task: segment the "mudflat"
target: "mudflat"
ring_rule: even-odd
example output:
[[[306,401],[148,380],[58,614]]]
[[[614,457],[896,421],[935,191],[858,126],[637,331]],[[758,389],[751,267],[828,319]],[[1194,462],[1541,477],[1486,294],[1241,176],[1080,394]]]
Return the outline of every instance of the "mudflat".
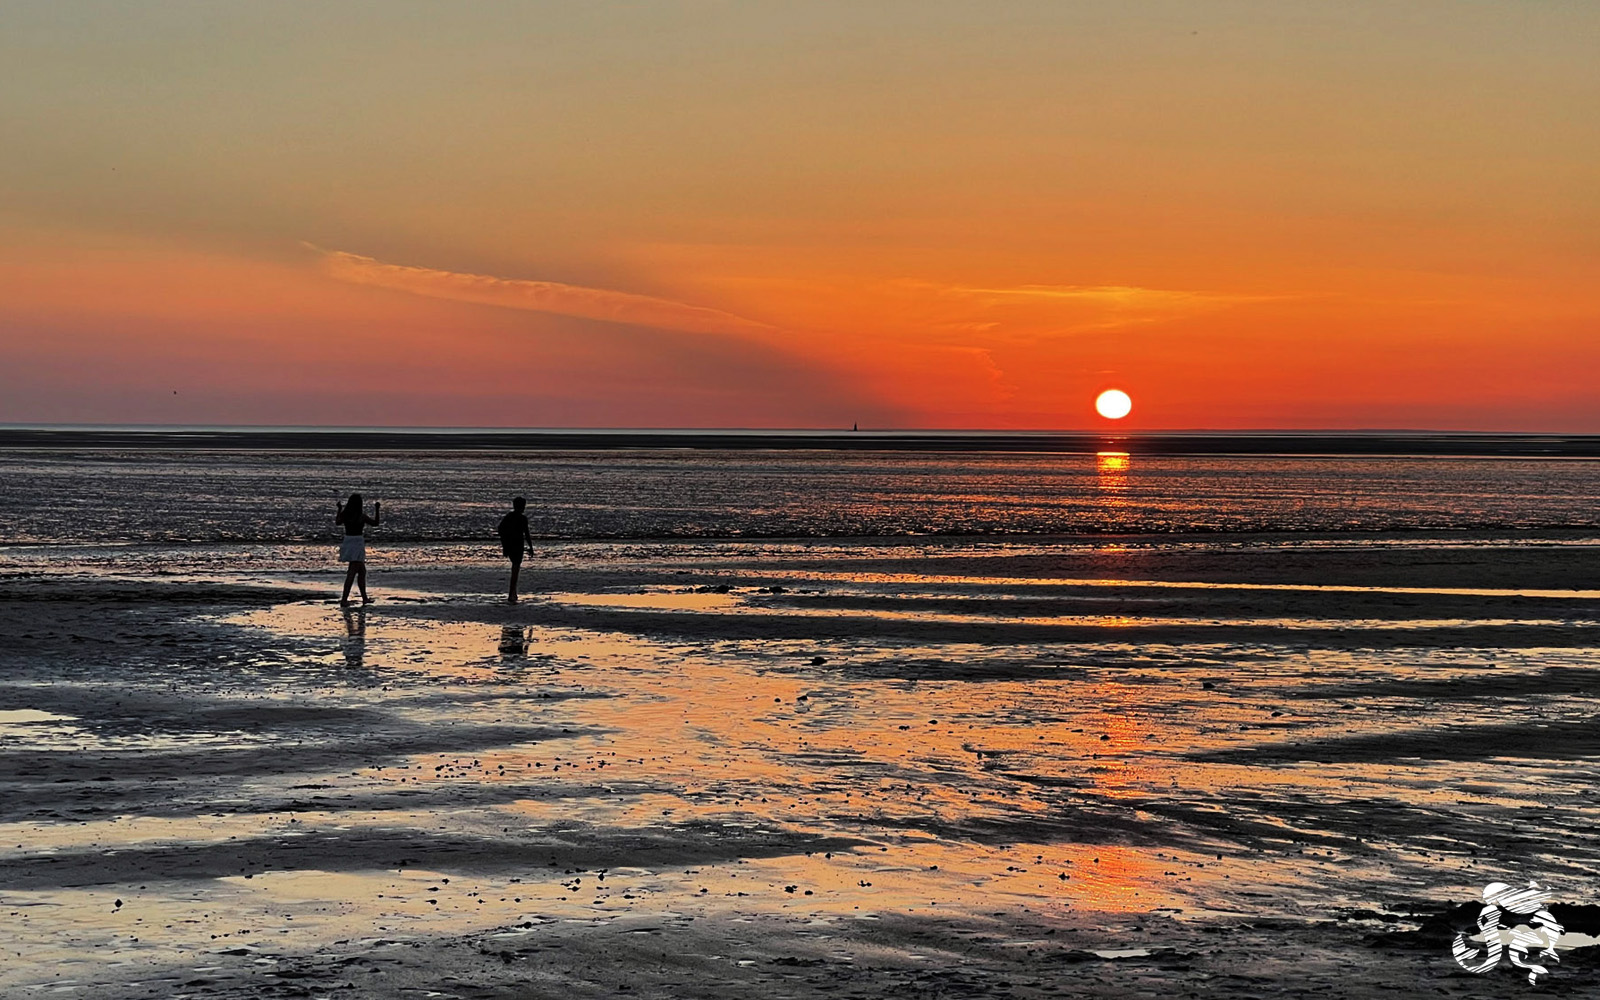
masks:
[[[334,574],[293,569],[159,579],[43,570],[0,578],[0,992],[9,997],[1132,996],[1175,997],[1582,994],[1599,987],[1596,807],[1600,543],[1580,532],[1548,537],[1137,537],[1070,542],[623,542],[541,546],[524,569],[522,604],[499,604],[497,564],[438,564],[421,548],[375,554],[372,606],[339,607]],[[1485,883],[1546,883],[1568,937],[1536,987],[1511,965],[1477,976],[1451,958],[1452,940],[1473,931]]]

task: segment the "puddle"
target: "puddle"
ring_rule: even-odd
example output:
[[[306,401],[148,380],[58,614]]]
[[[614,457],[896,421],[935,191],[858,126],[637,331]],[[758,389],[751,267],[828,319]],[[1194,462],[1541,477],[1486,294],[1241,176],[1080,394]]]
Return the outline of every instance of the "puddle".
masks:
[[[40,723],[59,722],[71,722],[76,721],[74,717],[61,715],[34,709],[14,709],[10,710],[0,710],[0,728],[11,726],[23,726]]]
[[[201,730],[121,733],[103,731],[84,719],[36,710],[24,709],[0,712],[0,747],[13,750],[94,752],[101,751],[153,751],[198,748],[242,748],[261,745],[270,741],[270,737],[241,731],[205,731]]]
[[[1007,588],[1130,589],[1233,591],[1275,591],[1282,592],[1547,598],[1590,600],[1600,600],[1600,590],[1590,589],[1475,588],[1333,585],[1103,578],[985,576],[774,569],[760,574],[775,579],[801,579],[814,582],[837,582]]]
[[[592,594],[560,593],[549,595],[549,600],[555,603],[566,604],[671,611],[710,611],[734,608],[742,604],[742,597],[732,593],[668,591],[616,594],[612,593]]]
[[[934,593],[897,593],[894,599],[909,609],[856,608],[845,605],[806,608],[803,597],[793,596],[776,605],[761,601],[759,592],[748,599],[737,594],[686,592],[661,592],[641,594],[551,594],[551,602],[573,606],[609,607],[642,610],[710,612],[761,615],[781,614],[790,618],[849,618],[897,621],[1088,627],[1094,628],[1265,627],[1288,630],[1369,629],[1426,630],[1511,627],[1600,628],[1600,620],[1561,618],[1399,618],[1395,619],[1327,618],[1312,616],[1285,617],[1266,614],[1253,617],[1218,616],[1201,610],[1190,616],[1110,614],[1037,615],[996,613],[994,599]],[[937,600],[941,606],[968,604],[973,608],[955,613],[917,608],[918,599]],[[828,597],[833,600],[843,596],[878,597],[878,592],[830,590]],[[1426,591],[1459,596],[1464,592]]]

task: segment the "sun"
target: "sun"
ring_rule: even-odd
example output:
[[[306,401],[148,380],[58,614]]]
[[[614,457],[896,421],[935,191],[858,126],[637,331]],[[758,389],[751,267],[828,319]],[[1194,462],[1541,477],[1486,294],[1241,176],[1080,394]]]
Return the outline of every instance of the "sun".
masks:
[[[1132,408],[1132,402],[1130,396],[1124,391],[1117,389],[1110,389],[1101,393],[1095,400],[1095,409],[1103,417],[1115,420],[1124,418],[1129,414]]]

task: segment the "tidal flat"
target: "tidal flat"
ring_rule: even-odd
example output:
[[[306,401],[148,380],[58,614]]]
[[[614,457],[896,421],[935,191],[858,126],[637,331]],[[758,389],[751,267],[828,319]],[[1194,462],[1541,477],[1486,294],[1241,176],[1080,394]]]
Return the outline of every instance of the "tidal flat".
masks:
[[[1597,987],[1598,871],[1600,540],[1586,533],[1182,536],[1041,540],[550,542],[532,553],[518,606],[499,602],[502,567],[399,545],[374,553],[371,606],[339,607],[334,573],[280,558],[272,569],[184,567],[160,574],[12,567],[0,594],[0,993],[8,997],[1139,996],[1505,996],[1508,990],[1581,994]],[[1488,881],[1549,885],[1569,934],[1549,975],[1531,988],[1516,968],[1471,975],[1449,953]]]

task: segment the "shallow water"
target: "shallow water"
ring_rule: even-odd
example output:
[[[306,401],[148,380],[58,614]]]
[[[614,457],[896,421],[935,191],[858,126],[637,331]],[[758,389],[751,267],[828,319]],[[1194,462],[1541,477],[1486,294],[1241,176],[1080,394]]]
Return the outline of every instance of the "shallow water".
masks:
[[[1164,914],[1188,921],[1259,915],[1304,919],[1450,905],[1493,878],[1535,877],[1577,894],[1600,873],[1600,843],[1591,832],[1600,744],[1591,734],[1600,594],[1561,590],[1558,601],[1512,588],[1175,586],[1182,581],[1051,579],[1014,572],[1039,550],[1006,551],[989,575],[946,573],[916,545],[845,552],[789,549],[792,564],[734,546],[678,547],[658,561],[635,552],[595,570],[565,556],[528,567],[535,580],[566,581],[510,609],[471,589],[494,574],[419,559],[405,597],[354,610],[303,600],[247,612],[184,611],[199,645],[169,654],[223,663],[175,685],[166,667],[113,678],[41,663],[32,686],[10,684],[0,743],[28,812],[0,825],[0,905],[36,961],[7,967],[11,984],[106,974],[107,964],[193,962],[240,947],[266,955],[358,936],[406,939],[547,922],[784,913],[824,922],[923,913]],[[62,705],[106,682],[189,706],[158,725],[151,709],[67,712]],[[1039,616],[1029,602],[1063,596],[1119,613]],[[1074,639],[1041,638],[1036,626],[1067,619]],[[1388,639],[1443,629],[1470,643]],[[929,572],[874,570],[885,560],[925,561]],[[1363,601],[1413,599],[1372,618]],[[1552,630],[1578,639],[1554,646],[1528,640]],[[1245,603],[1289,596],[1300,612]],[[995,556],[984,546],[948,551],[952,559]]]
[[[549,538],[799,537],[1309,531],[1518,530],[1599,526],[1600,462],[1583,459],[1037,455],[699,451],[283,453],[244,451],[0,450],[0,541],[59,546],[238,542],[265,546],[332,538],[334,505],[353,490],[385,503],[385,524],[371,532],[375,542],[489,540],[511,494],[529,496],[533,532]]]

